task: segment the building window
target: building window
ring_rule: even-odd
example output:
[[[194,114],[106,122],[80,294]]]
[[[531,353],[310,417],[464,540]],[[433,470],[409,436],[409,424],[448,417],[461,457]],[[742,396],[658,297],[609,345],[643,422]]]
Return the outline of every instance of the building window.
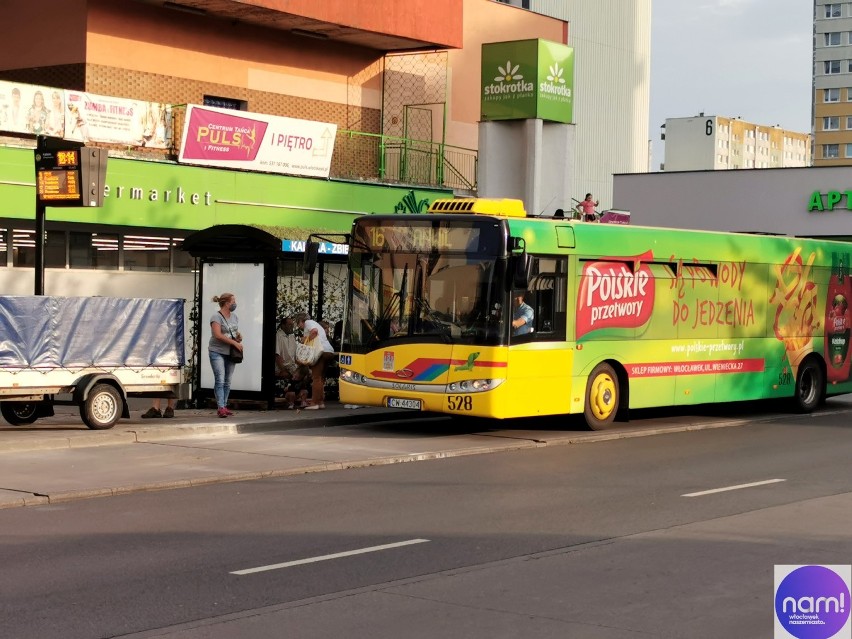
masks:
[[[147,236],[125,235],[123,239],[123,258],[124,270],[133,271],[166,272],[170,272],[170,239],[166,237],[153,237]]]
[[[841,17],[841,4],[837,3],[827,4],[826,3],[825,8],[824,17],[828,19],[833,18],[837,18]]]
[[[173,272],[188,273],[196,270],[195,259],[187,252],[182,250],[181,248],[183,240],[176,239],[172,239]]]
[[[106,270],[117,270],[119,263],[119,235],[109,233],[98,233],[70,232],[70,241],[69,263],[71,268]]]
[[[828,61],[824,61],[824,74],[828,75],[840,73],[841,65],[839,60],[830,60]]]
[[[35,254],[36,236],[34,230],[20,229],[14,229],[12,233],[13,266],[20,267],[35,267]],[[44,251],[44,268],[66,268],[65,231],[46,231]]]
[[[195,259],[181,249],[183,239],[178,238],[136,235],[122,235],[115,233],[98,233],[51,229],[46,231],[44,258],[45,268],[60,268],[139,271],[167,273],[171,272],[190,273],[195,271]],[[35,264],[36,233],[33,229],[9,228],[9,221],[4,220],[5,228],[0,228],[0,267],[34,268]]]
[[[824,47],[839,46],[841,43],[841,32],[831,32],[829,33],[824,33]]]
[[[231,98],[204,95],[203,98],[203,105],[227,109],[247,111],[247,101]]]
[[[846,145],[845,143],[845,157],[848,158],[852,158],[852,144],[847,143]]]
[[[827,159],[838,158],[839,156],[839,144],[827,144],[823,146],[823,158]]]
[[[828,117],[823,117],[823,131],[830,131],[839,130],[839,116],[832,116]]]

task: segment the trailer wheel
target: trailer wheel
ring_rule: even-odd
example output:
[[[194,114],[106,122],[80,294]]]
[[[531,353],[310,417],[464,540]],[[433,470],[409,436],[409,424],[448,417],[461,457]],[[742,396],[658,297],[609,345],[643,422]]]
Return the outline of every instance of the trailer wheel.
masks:
[[[91,390],[87,398],[80,406],[80,416],[88,428],[97,430],[108,429],[112,428],[122,414],[123,400],[118,390],[110,384],[96,384]]]
[[[588,378],[584,414],[588,426],[593,430],[602,430],[612,425],[618,411],[620,400],[620,389],[618,376],[612,366],[606,363],[600,363],[592,372]]]
[[[799,366],[796,378],[794,401],[795,409],[801,413],[809,413],[816,409],[822,401],[826,382],[824,373],[816,357],[809,357]]]
[[[34,423],[38,417],[38,404],[33,402],[16,402],[8,401],[0,403],[0,412],[8,423],[15,426]]]

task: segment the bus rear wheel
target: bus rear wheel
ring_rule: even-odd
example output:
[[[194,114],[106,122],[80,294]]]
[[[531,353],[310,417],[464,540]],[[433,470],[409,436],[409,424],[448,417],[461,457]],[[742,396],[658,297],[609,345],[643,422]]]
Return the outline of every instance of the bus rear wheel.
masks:
[[[618,377],[612,366],[606,363],[602,363],[595,367],[588,379],[586,393],[584,415],[588,426],[593,430],[602,430],[611,426],[615,419],[620,404],[620,389]]]
[[[808,357],[798,368],[796,379],[794,402],[797,411],[803,413],[810,413],[818,407],[822,400],[826,381],[824,372],[816,357]]]

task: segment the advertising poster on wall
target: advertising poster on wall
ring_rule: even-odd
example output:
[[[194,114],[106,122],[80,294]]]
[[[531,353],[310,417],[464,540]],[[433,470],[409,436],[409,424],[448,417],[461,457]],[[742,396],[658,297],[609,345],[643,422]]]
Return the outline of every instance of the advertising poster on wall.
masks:
[[[0,81],[0,131],[59,137],[63,136],[65,117],[64,105],[65,99],[63,90],[42,86]]]
[[[314,177],[328,177],[336,134],[336,124],[327,123],[193,105],[189,105],[180,149],[179,162],[214,167],[224,167]]]
[[[171,147],[171,105],[161,103],[131,100],[75,91],[64,91],[67,105],[67,115],[65,123],[65,138],[86,143],[90,141],[123,144],[139,147],[165,149]]]

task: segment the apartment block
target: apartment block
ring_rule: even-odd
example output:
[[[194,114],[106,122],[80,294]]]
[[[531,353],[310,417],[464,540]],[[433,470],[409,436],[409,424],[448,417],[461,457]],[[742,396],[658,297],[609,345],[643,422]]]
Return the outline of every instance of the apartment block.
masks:
[[[810,166],[811,148],[810,134],[785,130],[776,125],[761,125],[747,122],[738,117],[725,117],[701,113],[693,117],[666,119],[662,138],[665,142],[665,162],[663,168],[666,172],[683,171],[802,167]]]
[[[814,6],[813,99],[812,104],[814,143],[813,166],[829,166],[852,165],[852,2],[827,2],[823,0],[815,0]]]

